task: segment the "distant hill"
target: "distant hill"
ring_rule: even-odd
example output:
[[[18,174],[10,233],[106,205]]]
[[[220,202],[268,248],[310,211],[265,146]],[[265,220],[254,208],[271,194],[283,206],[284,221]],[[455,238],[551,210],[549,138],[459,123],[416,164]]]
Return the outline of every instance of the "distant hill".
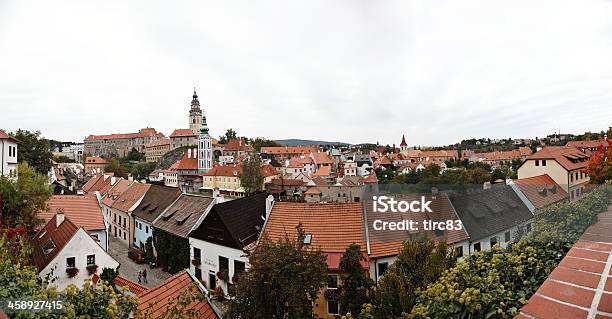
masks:
[[[351,145],[348,143],[342,142],[338,142],[320,141],[314,140],[292,139],[284,139],[282,140],[277,140],[275,141],[284,146],[302,146],[313,145],[317,146],[322,145],[337,145],[335,144]]]

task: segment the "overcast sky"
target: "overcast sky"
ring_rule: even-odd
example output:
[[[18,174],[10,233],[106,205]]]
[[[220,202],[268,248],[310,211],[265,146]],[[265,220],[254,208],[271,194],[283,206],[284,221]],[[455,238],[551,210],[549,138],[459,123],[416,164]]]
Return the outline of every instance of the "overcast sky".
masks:
[[[195,84],[213,135],[218,136],[230,127],[250,137],[319,139],[328,141],[397,143],[405,132],[409,145],[433,145],[453,143],[470,137],[540,137],[558,130],[573,133],[603,130],[612,124],[612,0],[515,0],[511,1],[473,0],[415,0],[201,1],[158,1],[152,0],[58,1],[0,0],[0,128],[11,131],[18,129],[41,130],[47,138],[80,141],[88,134],[131,132],[148,125],[168,135],[175,128],[188,128],[187,118],[192,89]]]

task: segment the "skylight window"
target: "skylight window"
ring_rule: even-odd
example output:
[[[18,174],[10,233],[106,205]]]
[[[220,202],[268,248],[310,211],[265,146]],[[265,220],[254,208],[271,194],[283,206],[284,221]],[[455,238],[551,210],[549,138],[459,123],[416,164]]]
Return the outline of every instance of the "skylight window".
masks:
[[[309,245],[312,243],[312,234],[309,233],[305,235],[304,240],[304,244]]]
[[[53,240],[51,238],[43,247],[43,251],[45,255],[49,255],[56,247],[56,246]]]

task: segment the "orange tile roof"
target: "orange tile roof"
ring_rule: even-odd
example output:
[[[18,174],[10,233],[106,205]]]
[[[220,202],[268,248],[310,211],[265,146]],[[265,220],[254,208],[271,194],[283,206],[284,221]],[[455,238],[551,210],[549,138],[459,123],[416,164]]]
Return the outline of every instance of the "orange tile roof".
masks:
[[[71,222],[69,218],[65,218],[63,222],[56,228],[56,216],[54,215],[36,235],[31,241],[32,247],[32,260],[40,272],[54,259],[79,229],[75,224]],[[45,254],[44,249],[52,240],[54,247],[49,253]]]
[[[94,195],[86,195],[82,196],[74,195],[54,195],[46,202],[47,206],[47,209],[38,213],[38,218],[42,219],[46,223],[54,217],[57,211],[61,209],[70,220],[78,227],[83,227],[86,231],[103,230],[106,228],[104,222],[102,211],[96,196]]]
[[[131,207],[139,200],[144,196],[151,186],[151,184],[134,183],[116,199],[113,204],[112,207],[117,209],[123,212],[128,212]]]
[[[532,155],[531,149],[527,147],[523,147],[514,150],[506,151],[498,151],[481,153],[477,153],[474,155],[487,161],[493,161],[508,160],[519,159],[524,156]]]
[[[117,276],[114,281],[114,285],[121,287],[127,287],[128,290],[133,293],[137,295],[141,294],[150,289],[147,287],[134,282],[126,278],[121,276]]]
[[[225,177],[240,176],[242,173],[242,166],[240,165],[220,165],[214,167],[209,171],[208,172],[203,174],[203,176],[227,176]]]
[[[436,150],[438,151],[430,150],[424,150],[426,151],[421,151],[421,157],[452,157],[457,158],[458,154],[457,150]]]
[[[118,197],[124,192],[128,189],[133,182],[120,178],[108,192],[104,196],[102,200],[103,203],[108,207],[112,207],[113,204]]]
[[[189,274],[184,270],[171,277],[163,283],[138,295],[140,303],[138,308],[145,317],[152,319],[162,318],[164,311],[176,303],[181,293],[186,292],[193,295],[202,293],[199,289],[197,284]],[[220,318],[215,312],[207,300],[202,301],[193,301],[188,307],[188,309],[197,311],[201,314],[197,318],[208,319],[216,319]]]
[[[588,160],[590,156],[574,147],[562,146],[548,146],[535,153],[528,157],[528,159],[551,159],[556,161],[563,167],[567,170],[573,170],[582,169],[586,168]]]
[[[100,157],[96,156],[89,156],[91,157],[86,157],[85,165],[86,164],[106,164],[107,162],[106,160]]]
[[[232,139],[234,140],[230,140],[225,144],[224,149],[224,151],[239,151],[252,152],[253,148],[249,145],[248,145],[244,139]]]
[[[372,183],[378,183],[378,181],[377,177],[375,173],[372,173],[363,179],[363,182],[367,184]]]
[[[330,176],[331,174],[331,168],[328,166],[322,166],[322,167],[318,169],[315,173],[312,174],[312,176]]]
[[[265,164],[261,166],[261,173],[263,177],[268,177],[278,175],[278,173],[276,169],[271,165],[267,164]]]
[[[352,243],[360,244],[362,250],[366,250],[364,223],[362,208],[360,203],[304,203],[278,202],[274,205],[264,229],[264,233],[273,241],[278,241],[286,236],[295,239],[297,235],[296,228],[300,223],[307,234],[312,234],[312,248],[319,248],[325,253],[343,252]]]
[[[319,165],[324,165],[333,164],[333,161],[326,152],[315,152],[310,154],[316,164]]]
[[[174,169],[179,170],[197,170],[198,166],[197,151],[193,152],[189,156],[188,151],[186,151],[181,159],[181,160],[176,163],[176,167],[174,167]]]
[[[560,318],[593,318],[602,319],[611,318],[612,308],[612,209],[598,215],[598,222],[588,228],[577,243],[572,247],[563,259],[523,307],[515,318],[553,319]]]
[[[266,154],[306,154],[315,153],[321,150],[317,147],[304,147],[284,146],[279,146],[275,147],[261,147],[261,153]]]
[[[3,130],[0,129],[0,139],[7,139],[11,140],[15,142],[17,142],[19,141],[12,136],[8,134]]]
[[[605,140],[601,139],[602,140],[589,140],[571,141],[567,142],[566,146],[569,146],[579,148],[596,148],[601,145],[605,145],[607,144]]]
[[[314,186],[310,187],[305,191],[305,194],[312,195],[318,195],[322,193],[319,189]]]
[[[536,208],[540,208],[544,206],[564,200],[568,198],[568,193],[561,187],[547,174],[514,180],[514,183],[518,185],[520,189],[528,199]]]
[[[179,137],[188,137],[197,136],[189,129],[175,129],[170,136],[170,138]]]

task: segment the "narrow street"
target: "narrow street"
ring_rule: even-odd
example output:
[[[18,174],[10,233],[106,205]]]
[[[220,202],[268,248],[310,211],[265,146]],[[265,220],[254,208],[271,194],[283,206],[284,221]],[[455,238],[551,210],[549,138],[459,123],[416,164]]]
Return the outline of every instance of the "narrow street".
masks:
[[[161,268],[157,268],[151,269],[148,264],[137,264],[128,257],[128,247],[121,241],[111,235],[110,237],[108,253],[120,263],[119,274],[124,277],[138,283],[138,272],[146,269],[147,273],[147,282],[139,282],[143,285],[151,288],[163,282],[172,275],[161,270]]]

